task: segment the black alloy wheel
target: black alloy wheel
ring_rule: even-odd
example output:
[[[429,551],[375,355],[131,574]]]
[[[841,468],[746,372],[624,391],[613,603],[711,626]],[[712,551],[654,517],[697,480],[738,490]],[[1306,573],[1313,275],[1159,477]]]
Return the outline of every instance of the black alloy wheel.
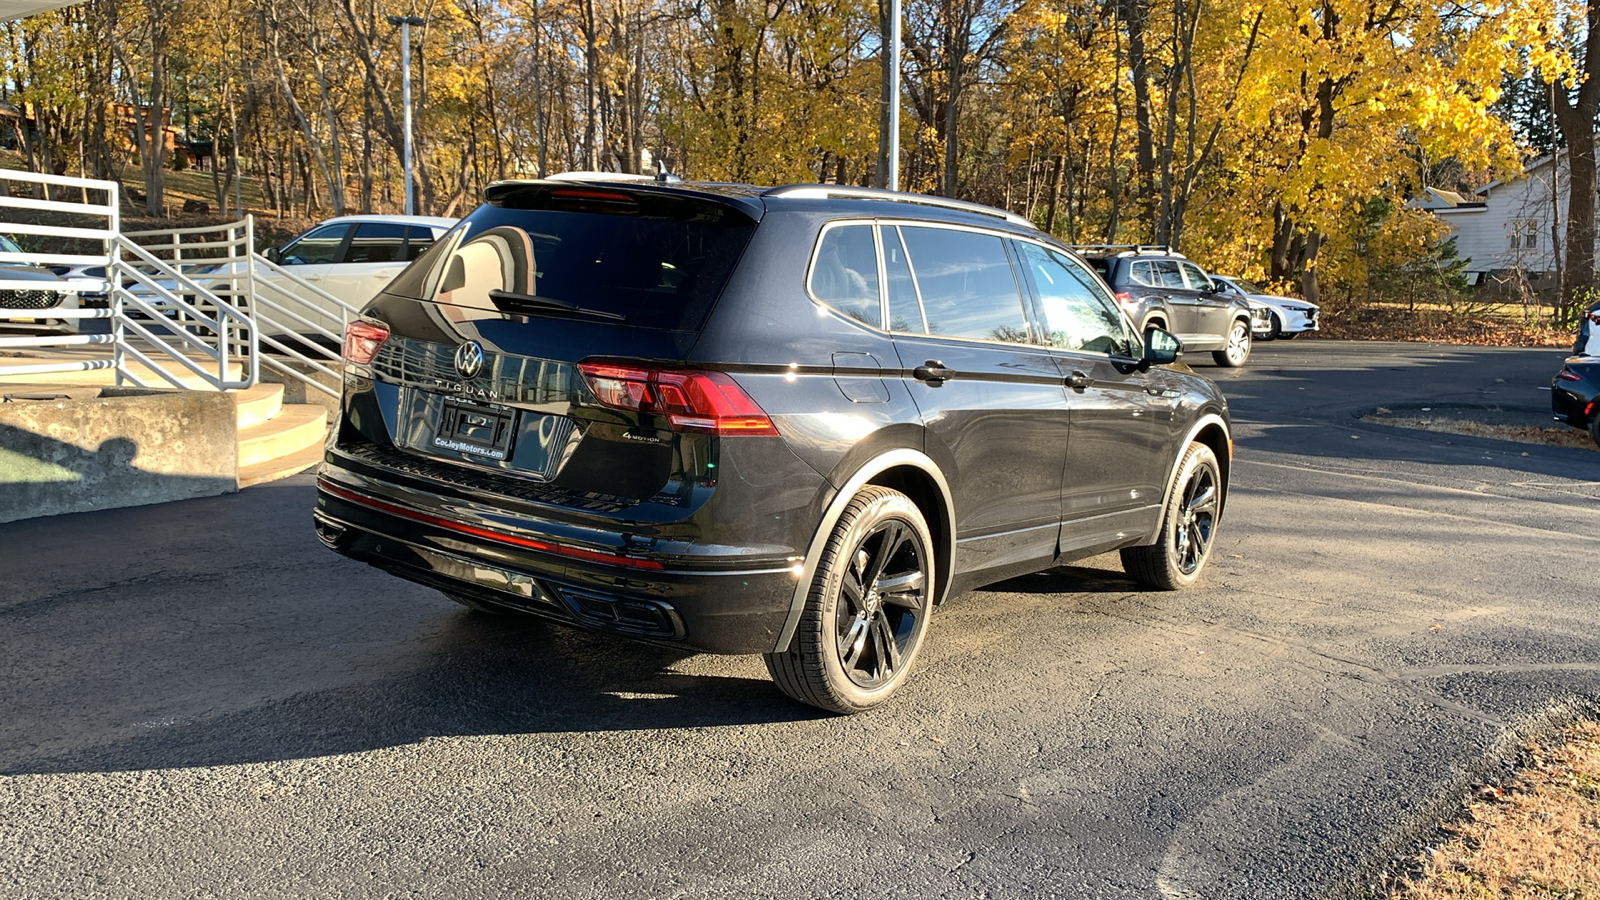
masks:
[[[777,687],[795,700],[837,713],[862,712],[886,700],[908,676],[926,635],[932,602],[933,543],[921,511],[904,495],[884,487],[866,486],[850,501],[835,527],[816,569],[799,626],[789,650],[764,656]]]
[[[1158,542],[1153,545],[1124,548],[1120,553],[1125,571],[1142,584],[1162,590],[1172,590],[1186,587],[1198,579],[1211,551],[1222,506],[1224,488],[1216,456],[1209,447],[1196,442],[1190,444],[1179,463],[1178,474],[1164,512]]]

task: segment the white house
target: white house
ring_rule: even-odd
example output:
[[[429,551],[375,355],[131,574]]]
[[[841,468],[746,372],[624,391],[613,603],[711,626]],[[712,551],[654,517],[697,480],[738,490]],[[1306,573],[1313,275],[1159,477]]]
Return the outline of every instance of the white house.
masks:
[[[1561,152],[1532,161],[1520,175],[1493,182],[1468,195],[1429,188],[1426,196],[1413,202],[1416,207],[1433,212],[1450,225],[1457,240],[1457,255],[1466,262],[1469,282],[1476,285],[1486,282],[1492,273],[1507,275],[1520,270],[1537,289],[1555,286],[1556,257],[1552,249],[1564,246],[1569,192],[1568,156]]]

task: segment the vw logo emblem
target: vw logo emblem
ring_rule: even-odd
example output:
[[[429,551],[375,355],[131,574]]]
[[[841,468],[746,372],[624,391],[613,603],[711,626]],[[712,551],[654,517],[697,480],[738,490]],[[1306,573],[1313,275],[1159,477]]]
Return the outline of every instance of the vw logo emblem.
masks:
[[[463,377],[469,379],[475,377],[482,369],[485,359],[484,353],[480,345],[474,341],[467,341],[459,346],[454,356],[454,363],[457,370]]]

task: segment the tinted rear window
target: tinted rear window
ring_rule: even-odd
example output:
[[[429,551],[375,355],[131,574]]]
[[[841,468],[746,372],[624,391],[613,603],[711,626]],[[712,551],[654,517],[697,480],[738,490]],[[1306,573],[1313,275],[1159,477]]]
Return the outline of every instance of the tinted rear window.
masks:
[[[508,197],[506,206],[483,206],[391,283],[387,292],[465,308],[527,312],[507,300],[490,297],[491,290],[524,294],[624,317],[627,325],[666,330],[698,330],[726,282],[756,227],[740,213],[694,198],[647,196],[573,188],[537,191]],[[543,208],[508,208],[514,205],[535,205]]]

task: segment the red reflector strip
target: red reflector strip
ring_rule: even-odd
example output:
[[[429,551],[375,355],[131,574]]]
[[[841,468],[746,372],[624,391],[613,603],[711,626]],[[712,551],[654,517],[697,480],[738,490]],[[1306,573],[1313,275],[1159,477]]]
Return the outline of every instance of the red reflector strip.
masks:
[[[403,507],[353,492],[319,479],[318,486],[319,490],[353,503],[403,518],[462,534],[578,560],[623,566],[631,568],[657,570],[665,570],[665,564],[656,560],[635,558],[622,555],[567,546],[539,540],[526,538],[464,524]]]

